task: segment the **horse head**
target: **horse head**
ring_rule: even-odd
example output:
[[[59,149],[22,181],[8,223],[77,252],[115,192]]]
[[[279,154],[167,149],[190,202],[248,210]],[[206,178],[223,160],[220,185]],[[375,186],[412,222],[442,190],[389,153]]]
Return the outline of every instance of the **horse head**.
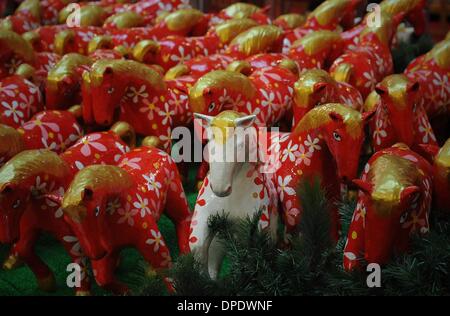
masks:
[[[211,116],[195,113],[195,117],[204,121],[210,132],[208,146],[210,173],[209,178],[212,191],[219,197],[225,197],[231,194],[233,180],[243,163],[249,162],[250,150],[252,144],[256,144],[256,135],[255,130],[249,128],[253,123],[255,119],[255,115],[250,115],[244,116],[243,114],[233,111],[224,111],[216,116]]]
[[[313,69],[305,72],[300,76],[298,81],[294,84],[294,121],[298,123],[307,112],[316,106],[327,101],[326,96],[327,90],[331,88],[335,83],[334,79],[325,71],[320,69]]]
[[[135,12],[131,11],[123,11],[125,12],[120,12],[110,16],[106,19],[104,23],[104,27],[114,28],[118,29],[122,29],[134,27],[139,27],[144,26],[144,18],[139,14]]]
[[[49,71],[46,84],[46,104],[49,109],[59,109],[72,103],[76,103],[80,101],[78,96],[80,91],[80,84],[81,78],[80,67],[84,66],[88,67],[92,64],[92,60],[88,57],[75,53],[74,53],[64,55],[62,59]]]
[[[132,181],[131,176],[125,171],[118,167],[110,165],[92,165],[83,169],[76,174],[64,196],[62,203],[62,207],[66,220],[77,236],[84,251],[88,257],[95,260],[101,258],[106,255],[108,247],[105,243],[104,228],[107,223],[108,210],[107,209],[107,202],[110,197],[117,197],[132,186]]]
[[[283,36],[283,30],[277,26],[271,25],[261,25],[259,26],[252,27],[236,36],[229,45],[226,52],[231,55],[237,55],[237,57],[244,58],[254,55],[258,53],[270,52],[275,51],[273,52],[281,51]]]
[[[307,113],[297,125],[292,133],[300,133],[312,130],[317,130],[320,138],[324,140],[336,164],[337,170],[337,174],[342,181],[347,182],[356,178],[357,174],[361,149],[365,138],[364,131],[364,126],[375,112],[367,112],[363,114],[345,105],[337,103],[329,103],[314,108]]]
[[[321,29],[328,29],[333,30],[337,27],[339,23],[343,18],[345,16],[352,13],[356,10],[358,5],[360,4],[361,0],[329,0],[322,3],[308,15],[306,22],[304,26],[311,27],[316,22],[319,24]]]
[[[96,124],[103,126],[108,126],[113,123],[115,111],[128,91],[130,84],[135,84],[138,89],[144,87],[149,95],[147,100],[154,100],[150,93],[156,94],[158,96],[165,93],[166,86],[161,75],[153,69],[138,62],[129,60],[116,60],[106,59],[95,62],[92,66],[89,75],[83,75],[84,84],[89,84],[89,88],[85,89],[96,98],[96,106],[92,108],[93,117]]]
[[[31,44],[21,36],[15,32],[4,29],[0,29],[0,59],[4,62],[8,61],[14,57],[19,57],[22,61],[34,66],[36,58],[34,50]]]
[[[366,209],[365,220],[365,243],[366,253],[365,257],[368,263],[374,262],[381,264],[387,262],[396,246],[402,238],[401,233],[402,225],[407,217],[413,203],[420,193],[420,189],[417,185],[420,175],[417,166],[411,161],[400,156],[388,153],[384,153],[376,158],[371,164],[366,180],[354,180],[354,184],[360,189],[360,197]],[[409,231],[404,230],[409,236]]]
[[[81,7],[79,11],[80,22],[79,26],[83,27],[88,26],[96,26],[101,27],[108,14],[105,9],[98,5],[93,4],[89,4]],[[67,20],[70,16],[73,11],[73,7],[70,5],[68,5],[59,12],[58,18],[59,24],[65,24]]]
[[[200,78],[190,90],[189,93],[189,99],[193,112],[215,116],[219,114],[221,111],[233,109],[237,102],[246,102],[252,100],[257,93],[256,89],[249,78],[239,72],[232,71],[217,70],[208,73]]]
[[[33,207],[32,198],[40,198],[50,186],[50,182],[56,181],[62,183],[70,174],[69,167],[56,153],[46,150],[26,150],[16,155],[3,166],[0,170],[0,241],[4,243],[10,243],[16,241],[19,236],[19,225],[21,216],[28,208]]]
[[[390,119],[391,125],[394,130],[397,137],[396,141],[404,143],[410,147],[414,145],[415,135],[414,127],[415,117],[415,106],[417,102],[418,94],[420,87],[419,82],[413,82],[404,75],[400,74],[396,74],[385,77],[376,87],[375,90],[379,97],[381,104],[387,112]]]

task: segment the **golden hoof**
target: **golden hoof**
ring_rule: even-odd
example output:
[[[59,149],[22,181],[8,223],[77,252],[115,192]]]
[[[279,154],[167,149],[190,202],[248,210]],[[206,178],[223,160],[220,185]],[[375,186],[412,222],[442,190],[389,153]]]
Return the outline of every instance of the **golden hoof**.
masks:
[[[23,263],[19,258],[19,257],[14,255],[10,255],[4,262],[3,265],[3,269],[8,270],[12,270],[19,267],[23,265]]]
[[[199,191],[203,185],[203,179],[202,181],[198,181],[196,185],[197,192],[198,191]]]
[[[91,296],[91,292],[86,290],[79,290],[81,291],[76,291],[76,296]]]

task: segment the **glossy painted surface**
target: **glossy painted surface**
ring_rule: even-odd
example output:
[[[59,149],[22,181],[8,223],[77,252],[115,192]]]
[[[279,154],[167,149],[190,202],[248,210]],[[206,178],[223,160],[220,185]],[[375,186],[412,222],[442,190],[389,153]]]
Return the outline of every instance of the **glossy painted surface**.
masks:
[[[407,251],[411,235],[416,234],[423,235],[429,231],[429,216],[431,204],[433,180],[431,166],[426,160],[403,144],[399,144],[378,152],[371,157],[357,185],[365,189],[359,191],[358,202],[351,223],[344,252],[344,269],[350,270],[360,267],[362,258],[369,263],[386,264],[394,252],[402,252]]]

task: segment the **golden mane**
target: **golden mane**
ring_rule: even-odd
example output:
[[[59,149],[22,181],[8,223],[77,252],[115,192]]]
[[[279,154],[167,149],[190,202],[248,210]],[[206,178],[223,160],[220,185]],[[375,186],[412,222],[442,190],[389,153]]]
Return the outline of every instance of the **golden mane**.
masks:
[[[7,125],[0,124],[0,155],[3,156],[12,157],[23,150],[24,150],[25,146],[23,140],[22,134],[21,134],[15,129]]]
[[[127,11],[123,12],[117,13],[111,16],[106,19],[105,23],[112,23],[119,29],[134,27],[138,27],[142,25],[144,21],[142,16],[135,12],[131,11]]]
[[[80,26],[102,26],[103,23],[106,16],[106,12],[104,8],[95,4],[91,4],[80,7]],[[72,9],[68,11],[69,6],[64,7],[59,13],[58,19],[60,24],[64,24],[71,13]]]
[[[384,87],[387,91],[389,95],[393,102],[394,106],[401,108],[406,107],[408,103],[407,96],[407,89],[410,82],[408,78],[403,74],[394,74],[386,77],[380,82],[380,86]]]
[[[395,15],[402,12],[408,12],[414,8],[418,4],[423,0],[385,0],[380,3],[381,11],[387,13],[391,15]]]
[[[129,60],[122,60],[104,59],[96,62],[92,65],[90,75],[90,80],[92,85],[97,87],[101,85],[103,81],[103,77],[105,70],[110,68],[115,74],[131,76],[144,81],[151,85],[154,89],[158,91],[162,91],[166,89],[166,86],[162,76],[158,72],[143,64],[135,61]]]
[[[194,9],[182,9],[171,13],[167,15],[164,19],[165,23],[166,23],[169,30],[176,31],[189,30],[197,24],[202,19],[204,15],[201,11]]]
[[[333,83],[335,82],[329,74],[325,71],[321,69],[312,69],[308,70],[302,74],[294,85],[294,97],[296,101],[297,106],[307,106],[310,95],[314,92],[314,88],[315,84],[320,82],[329,83]]]
[[[329,114],[333,112],[337,113],[343,117],[343,123],[345,124],[347,133],[352,137],[355,138],[361,137],[363,132],[363,124],[362,115],[357,111],[345,105],[337,103],[329,103],[324,105],[318,106],[310,110],[301,120],[294,129],[293,133],[299,133],[315,129],[328,123],[332,120]]]
[[[447,169],[448,170],[450,170],[450,140],[449,138],[441,148],[438,153],[435,159],[436,164]]]
[[[27,150],[19,153],[6,163],[0,170],[0,187],[5,184],[10,183],[19,184],[24,180],[39,174],[45,173],[53,177],[62,179],[67,177],[71,174],[67,163],[63,160],[54,152],[47,150]]]
[[[41,15],[41,6],[38,0],[24,0],[15,11],[16,13],[22,11],[29,11],[34,17],[40,21]]]
[[[329,24],[332,19],[336,19],[337,17],[341,17],[348,6],[352,4],[352,0],[328,0],[319,5],[317,8],[308,15],[308,19],[315,17],[317,21],[320,25],[325,25]]]
[[[376,207],[375,208],[380,215],[389,215],[393,206],[397,205],[400,201],[402,190],[407,187],[415,185],[420,174],[415,164],[407,159],[391,154],[385,154],[380,156],[372,163],[368,176],[368,180],[373,186],[372,194],[371,195]]]
[[[380,17],[380,26],[376,25],[372,26],[367,24],[361,32],[360,34],[360,38],[364,37],[366,34],[371,33],[375,34],[382,43],[388,45],[390,40],[391,36],[396,30],[393,29],[394,23],[393,16],[385,12],[381,12]],[[373,13],[367,13],[366,17],[371,14]]]
[[[249,78],[242,74],[237,72],[221,70],[216,71],[212,71],[201,77],[189,91],[189,99],[193,112],[204,113],[207,105],[206,105],[203,93],[206,88],[221,88],[226,89],[229,91],[240,91],[246,98],[250,99],[254,97],[256,93],[256,90]]]
[[[305,23],[306,19],[304,15],[296,13],[287,13],[289,14],[284,14],[279,16],[274,20],[275,22],[284,21],[289,28],[292,29],[301,26]]]
[[[95,192],[100,189],[104,193],[120,193],[130,188],[133,182],[130,175],[124,170],[119,167],[111,165],[92,165],[83,169],[76,174],[63,198],[62,207],[65,209],[80,206],[83,200],[83,193],[86,188],[88,188]]]
[[[93,62],[91,58],[75,53],[70,53],[63,56],[61,60],[48,72],[47,83],[50,88],[57,90],[58,88],[57,84],[66,76],[69,76],[73,74],[77,67],[84,65],[91,65]]]
[[[3,49],[9,49],[15,54],[21,57],[27,63],[33,64],[35,59],[35,53],[33,48],[30,43],[21,36],[15,32],[4,29],[0,29],[0,47],[3,47]]]
[[[450,67],[450,37],[449,37],[435,45],[426,55],[426,60],[434,59],[436,63],[440,67],[444,69],[449,69]]]
[[[239,2],[231,5],[225,8],[222,12],[223,12],[230,17],[235,18],[247,18],[251,16],[253,14],[259,11],[260,9],[258,6],[251,4]]]
[[[272,25],[259,25],[251,28],[235,37],[230,43],[230,47],[238,46],[240,52],[244,53],[248,56],[267,51],[273,46],[274,42],[278,40],[283,33],[282,29],[276,26]]]
[[[222,43],[226,44],[233,40],[236,36],[245,31],[249,29],[258,25],[258,23],[250,19],[245,18],[241,19],[235,19],[229,20],[219,24],[215,28],[215,32],[219,38]]]
[[[342,41],[342,39],[339,33],[332,31],[322,30],[313,32],[294,42],[292,48],[299,47],[297,46],[302,46],[306,54],[310,56],[317,54],[317,52],[324,50],[325,48],[329,48],[333,45]]]

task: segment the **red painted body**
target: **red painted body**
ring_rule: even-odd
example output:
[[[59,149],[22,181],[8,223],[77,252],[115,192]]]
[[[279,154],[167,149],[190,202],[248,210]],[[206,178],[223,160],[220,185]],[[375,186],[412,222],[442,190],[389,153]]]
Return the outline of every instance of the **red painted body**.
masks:
[[[80,291],[89,291],[89,281],[85,273],[85,261],[80,250],[78,240],[74,235],[68,224],[64,221],[62,210],[55,200],[48,198],[48,194],[59,196],[63,195],[65,190],[73,177],[78,171],[88,165],[102,163],[113,164],[118,162],[123,153],[128,152],[128,147],[113,131],[99,133],[93,133],[85,136],[74,145],[61,154],[62,164],[66,166],[67,170],[61,178],[57,177],[49,170],[39,170],[30,169],[29,176],[19,183],[11,184],[0,193],[2,197],[0,210],[2,211],[0,231],[1,235],[1,242],[5,243],[18,242],[14,245],[13,252],[29,266],[38,280],[46,280],[51,276],[52,272],[47,266],[34,252],[34,248],[41,231],[48,232],[61,242],[71,256],[74,262],[81,264],[84,270],[82,278],[81,287],[75,290]],[[10,205],[21,204],[21,212],[15,211]],[[39,150],[32,154],[39,157]],[[0,172],[9,165],[7,163]],[[15,158],[8,162],[13,163]],[[12,217],[6,221],[8,216]]]
[[[89,86],[85,81],[82,86],[83,100],[83,117],[86,123],[104,126],[110,126],[117,119],[130,123],[138,134],[149,136],[153,135],[159,138],[164,149],[169,149],[171,129],[175,125],[187,125],[193,119],[188,103],[187,96],[173,84],[165,83],[161,75],[153,70],[152,75],[164,85],[162,89],[152,86],[149,82],[137,77],[131,72],[125,74],[117,73],[112,70],[111,74],[104,75],[101,85],[97,87]],[[114,87],[114,91],[109,95],[107,87]],[[91,99],[94,95],[96,103],[94,108]],[[114,117],[115,112],[119,115]],[[97,67],[94,63],[93,68]]]
[[[364,258],[367,263],[386,264],[394,253],[407,252],[411,234],[425,234],[430,229],[428,220],[431,204],[432,189],[431,187],[433,179],[431,166],[427,161],[404,145],[400,144],[375,153],[368,162],[361,177],[360,183],[365,183],[367,192],[359,190],[358,202],[350,226],[346,245],[344,251],[343,263],[346,270],[351,270],[362,267],[360,260]],[[373,163],[379,158],[388,155],[401,157],[412,162],[420,175],[416,180],[415,187],[410,194],[406,194],[407,188],[403,189],[399,204],[394,207],[391,212],[382,216],[378,212],[377,205],[371,194],[373,184],[367,177]]]
[[[19,127],[25,122],[30,120],[33,114],[42,109],[42,97],[38,87],[30,81],[19,75],[14,75],[7,77],[0,80],[0,122],[15,128]]]
[[[337,14],[328,18],[325,23],[321,24],[315,15],[311,14],[309,15],[304,25],[286,33],[285,38],[283,42],[283,52],[287,52],[295,41],[314,31],[321,30],[328,30],[333,31],[337,29],[340,23],[344,17],[348,20],[348,17],[353,15],[361,1],[359,0],[352,0],[354,1],[349,1],[342,11],[338,10],[336,12]],[[315,11],[311,12],[314,13]]]
[[[344,111],[355,116],[358,123],[353,131],[353,135],[348,132],[348,124],[342,115],[337,113],[336,106],[325,105],[314,108],[306,115],[293,132],[288,134],[274,135],[269,146],[269,157],[277,168],[275,175],[275,183],[281,204],[280,212],[289,234],[295,232],[300,221],[302,211],[300,197],[295,193],[300,181],[306,180],[311,181],[317,176],[320,180],[322,187],[327,190],[327,196],[330,202],[331,234],[334,240],[338,240],[339,220],[338,210],[335,202],[340,201],[340,191],[341,183],[347,183],[357,176],[360,153],[364,139],[364,126],[370,114],[360,115],[357,111],[350,109]],[[318,122],[318,127],[308,128],[310,122],[308,116],[313,116],[322,111],[324,112],[322,125]],[[339,110],[346,107],[340,104]]]
[[[72,113],[65,111],[43,111],[33,116],[30,121],[24,123],[18,130],[21,135],[23,143],[23,148],[20,150],[39,149],[48,149],[58,153],[62,152],[72,145],[81,137],[82,131],[81,126],[77,123],[76,119]],[[0,167],[6,162],[13,157],[2,154],[0,157]],[[2,146],[2,150],[7,150],[7,149]]]
[[[370,129],[372,137],[372,148],[376,151],[389,147],[398,142],[404,143],[412,149],[418,152],[421,152],[420,144],[424,144],[437,145],[436,138],[433,131],[426,112],[420,100],[420,92],[418,83],[405,78],[409,82],[406,88],[403,104],[398,100],[398,96],[391,94],[390,90],[384,85],[384,81],[378,84],[376,90],[379,95],[381,95],[380,100],[376,106],[376,112],[374,118],[370,124]],[[394,75],[386,78],[388,78],[400,75]]]
[[[66,215],[65,218],[79,239],[82,247],[88,257],[92,260],[97,282],[106,288],[127,290],[126,286],[119,285],[114,276],[115,267],[119,253],[122,248],[131,246],[136,248],[144,258],[154,269],[159,270],[169,267],[171,260],[169,250],[158,228],[157,223],[163,212],[175,223],[180,250],[183,254],[189,251],[188,243],[190,220],[191,215],[175,163],[165,152],[152,147],[141,147],[124,155],[119,162],[119,166],[130,175],[132,183],[128,190],[119,193],[106,190],[94,190],[91,199],[87,199],[83,202],[87,209],[87,216],[79,224]],[[95,260],[103,258],[106,268],[98,267]],[[94,215],[97,207],[99,207],[98,215]]]
[[[335,60],[330,69],[331,73],[335,72],[341,64],[346,64],[350,65],[352,73],[348,82],[359,90],[365,99],[375,87],[375,85],[385,77],[393,72],[393,63],[390,48],[384,44],[373,34],[368,34],[361,39],[359,45],[348,51]]]

